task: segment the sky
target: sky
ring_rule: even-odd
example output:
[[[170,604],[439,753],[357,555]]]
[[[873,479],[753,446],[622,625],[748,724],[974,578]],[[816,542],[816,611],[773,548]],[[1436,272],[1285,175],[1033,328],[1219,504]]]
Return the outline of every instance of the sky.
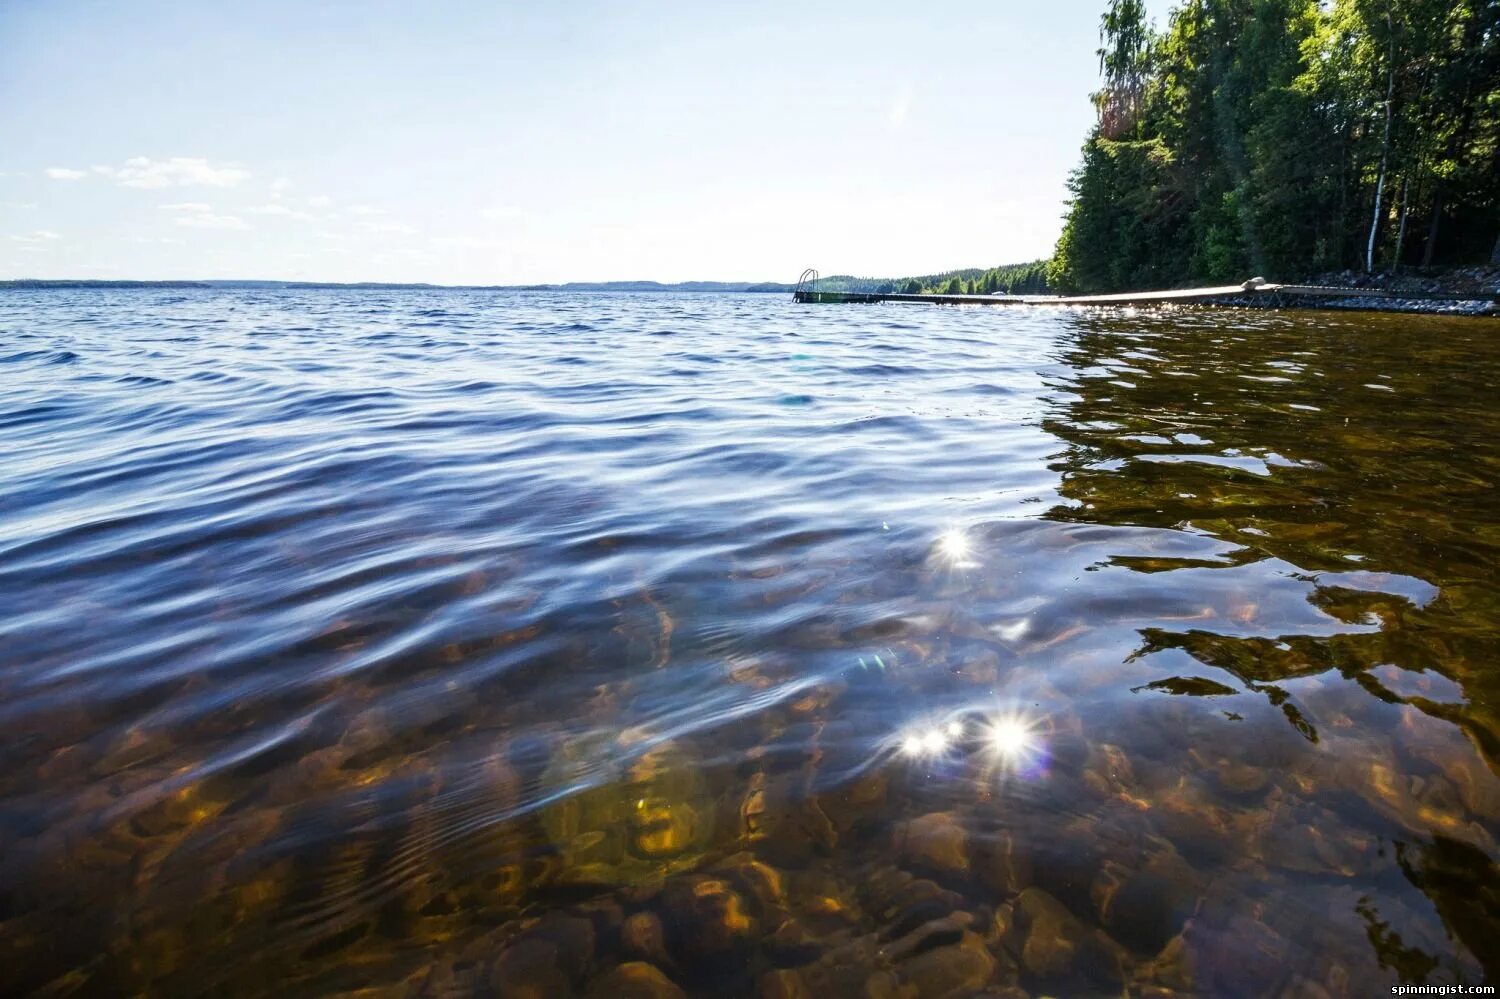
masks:
[[[803,268],[887,278],[1049,256],[1061,225],[1067,178],[1092,120],[1101,0],[1053,0],[1049,3],[696,3],[271,0],[0,0],[0,278],[230,278],[504,284],[594,280],[794,280]],[[1160,24],[1169,4],[1158,0],[1147,7]]]

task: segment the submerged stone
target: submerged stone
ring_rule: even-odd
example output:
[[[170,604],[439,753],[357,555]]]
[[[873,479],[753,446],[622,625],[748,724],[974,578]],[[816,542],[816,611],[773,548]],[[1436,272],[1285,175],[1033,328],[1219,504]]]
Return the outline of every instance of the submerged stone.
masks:
[[[666,964],[670,962],[665,941],[665,933],[660,919],[652,912],[638,912],[626,918],[620,927],[620,942],[625,953],[635,958],[659,964]]]
[[[1016,902],[1017,919],[1025,938],[1020,951],[1022,967],[1029,976],[1043,983],[1061,984],[1077,976],[1096,985],[1118,985],[1123,979],[1123,960],[1118,945],[1074,916],[1062,903],[1041,889],[1031,888],[1021,893]]]
[[[667,928],[674,943],[673,952],[683,964],[694,964],[742,960],[753,946],[758,924],[748,911],[743,898],[723,880],[702,876],[680,877],[668,883],[663,892],[662,901]]]
[[[537,938],[523,940],[506,949],[496,961],[490,975],[491,988],[500,999],[542,999],[572,993],[574,975],[564,968],[558,948],[552,942]]]
[[[941,876],[961,876],[969,872],[968,837],[965,828],[952,812],[926,814],[897,828],[896,836],[898,851],[906,862],[919,869]]]
[[[588,999],[686,999],[686,993],[664,973],[658,968],[648,963],[636,961],[622,964],[593,982],[587,992]]]
[[[955,943],[926,950],[903,962],[899,971],[901,983],[914,987],[920,999],[947,999],[969,995],[989,982],[997,967],[997,961],[977,934],[965,931]]]

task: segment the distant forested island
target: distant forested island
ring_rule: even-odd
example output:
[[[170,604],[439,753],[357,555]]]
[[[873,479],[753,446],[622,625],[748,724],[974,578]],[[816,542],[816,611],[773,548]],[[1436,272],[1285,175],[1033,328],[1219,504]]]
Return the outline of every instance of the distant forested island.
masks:
[[[1112,0],[1102,18],[1099,57],[1104,86],[1093,97],[1099,115],[1070,182],[1071,204],[1046,280],[1061,291],[1108,291],[1234,280],[1259,273],[1287,280],[1325,272],[1500,263],[1500,3],[1489,0],[1185,0],[1160,32],[1147,25],[1142,0]]]

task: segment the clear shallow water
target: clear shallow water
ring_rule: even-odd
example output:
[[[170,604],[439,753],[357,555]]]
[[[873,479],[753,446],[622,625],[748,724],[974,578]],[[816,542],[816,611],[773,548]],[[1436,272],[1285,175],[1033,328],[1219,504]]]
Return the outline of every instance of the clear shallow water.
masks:
[[[1184,311],[1163,314],[795,306],[780,296],[578,295],[352,291],[258,292],[50,291],[0,295],[0,955],[0,992],[318,995],[378,986],[394,995],[672,993],[747,995],[1369,995],[1399,983],[1493,982],[1500,973],[1500,673],[1499,326],[1479,319]]]

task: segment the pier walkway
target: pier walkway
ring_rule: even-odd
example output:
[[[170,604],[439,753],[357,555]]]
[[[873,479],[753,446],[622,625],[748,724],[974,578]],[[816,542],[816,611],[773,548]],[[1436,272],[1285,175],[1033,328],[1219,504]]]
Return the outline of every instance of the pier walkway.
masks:
[[[1378,289],[1246,282],[1242,284],[1200,288],[1079,296],[978,294],[923,294],[829,291],[819,290],[817,271],[806,270],[794,290],[794,302],[826,304],[898,302],[950,305],[1014,306],[1018,305],[1093,306],[1147,306],[1173,304],[1202,304],[1242,302],[1247,299],[1264,299],[1268,305],[1316,305],[1319,300],[1342,299],[1385,299],[1398,309],[1399,303],[1437,301],[1484,301],[1500,303],[1500,294],[1465,295],[1394,292]]]

